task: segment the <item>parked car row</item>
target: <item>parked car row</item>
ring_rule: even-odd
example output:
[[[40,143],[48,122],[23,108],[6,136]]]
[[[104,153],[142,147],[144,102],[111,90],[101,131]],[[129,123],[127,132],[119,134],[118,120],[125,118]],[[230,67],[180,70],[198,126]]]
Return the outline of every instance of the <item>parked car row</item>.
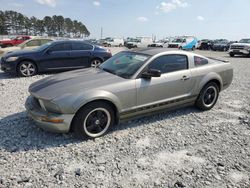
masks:
[[[196,47],[200,50],[205,50],[222,51],[228,51],[230,47],[230,45],[238,41],[229,41],[226,39],[218,39],[214,40],[204,39],[200,41],[199,42],[198,47]]]
[[[44,44],[39,47],[32,50],[24,50],[16,51],[9,53],[5,54],[1,59],[0,66],[1,64],[1,70],[6,72],[15,73],[21,76],[27,77],[32,76],[38,73],[43,72],[63,70],[69,70],[90,67],[96,67],[106,60],[112,56],[110,51],[99,46],[94,45],[80,41],[65,40],[63,41],[52,41]]]
[[[38,47],[51,41],[53,41],[53,39],[43,38],[33,38],[35,39],[31,39],[27,40],[24,42],[16,46],[3,48],[0,48],[0,56],[3,56],[4,54],[19,50],[30,50]]]
[[[31,39],[31,37],[29,36],[15,36],[17,37],[13,37],[9,39],[5,40],[0,40],[0,47],[2,48],[15,46],[20,44],[27,40]]]

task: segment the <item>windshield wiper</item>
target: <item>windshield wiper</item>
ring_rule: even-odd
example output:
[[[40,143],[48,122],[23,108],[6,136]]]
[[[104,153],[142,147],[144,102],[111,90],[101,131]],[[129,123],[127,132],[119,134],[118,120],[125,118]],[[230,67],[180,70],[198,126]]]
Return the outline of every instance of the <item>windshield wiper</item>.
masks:
[[[101,69],[112,74],[116,75],[116,73],[108,69],[104,68]]]

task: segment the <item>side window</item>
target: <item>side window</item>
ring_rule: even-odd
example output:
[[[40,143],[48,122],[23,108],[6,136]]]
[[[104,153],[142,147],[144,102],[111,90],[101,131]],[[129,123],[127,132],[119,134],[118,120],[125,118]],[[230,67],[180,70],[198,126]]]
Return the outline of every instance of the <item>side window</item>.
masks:
[[[200,66],[208,64],[208,60],[197,56],[194,56],[194,62],[195,66]]]
[[[71,49],[71,45],[69,43],[66,43],[62,44],[57,44],[49,49],[54,52],[65,51],[70,51]]]
[[[40,46],[40,44],[39,40],[33,40],[26,43],[27,48],[28,47],[35,46]]]
[[[23,38],[21,37],[17,37],[16,40],[23,40]]]
[[[93,48],[93,46],[89,44],[81,43],[73,43],[72,46],[72,50],[92,50]]]
[[[163,74],[166,73],[182,70],[188,69],[188,60],[186,56],[184,55],[164,55],[160,57],[159,57],[152,62],[149,66],[150,69],[155,69],[160,70]]]
[[[45,44],[49,42],[51,42],[51,40],[47,39],[43,39],[39,42],[41,42],[41,45]]]

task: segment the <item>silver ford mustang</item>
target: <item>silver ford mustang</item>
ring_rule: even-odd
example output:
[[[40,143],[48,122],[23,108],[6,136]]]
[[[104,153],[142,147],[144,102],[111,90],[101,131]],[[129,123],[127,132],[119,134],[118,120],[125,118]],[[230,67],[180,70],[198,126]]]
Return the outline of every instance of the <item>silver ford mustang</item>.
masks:
[[[209,110],[215,105],[220,92],[225,89],[231,84],[233,76],[233,70],[229,62],[211,58],[207,58],[193,53],[181,51],[167,51],[163,49],[144,49],[146,50],[128,51],[124,51],[115,55],[97,68],[93,68],[82,70],[71,71],[46,78],[32,84],[29,89],[30,95],[25,104],[28,114],[42,128],[49,131],[66,133],[72,130],[79,136],[95,138],[104,135],[114,124],[118,124],[120,120],[124,120],[130,118],[147,114],[166,109],[190,105],[195,105],[202,110]]]

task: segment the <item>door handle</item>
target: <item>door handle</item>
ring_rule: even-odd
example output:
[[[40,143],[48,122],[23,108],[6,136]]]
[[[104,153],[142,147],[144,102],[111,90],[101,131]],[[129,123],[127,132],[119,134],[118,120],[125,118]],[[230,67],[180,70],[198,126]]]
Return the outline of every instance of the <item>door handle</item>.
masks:
[[[183,81],[189,80],[191,78],[185,75],[180,79]]]

